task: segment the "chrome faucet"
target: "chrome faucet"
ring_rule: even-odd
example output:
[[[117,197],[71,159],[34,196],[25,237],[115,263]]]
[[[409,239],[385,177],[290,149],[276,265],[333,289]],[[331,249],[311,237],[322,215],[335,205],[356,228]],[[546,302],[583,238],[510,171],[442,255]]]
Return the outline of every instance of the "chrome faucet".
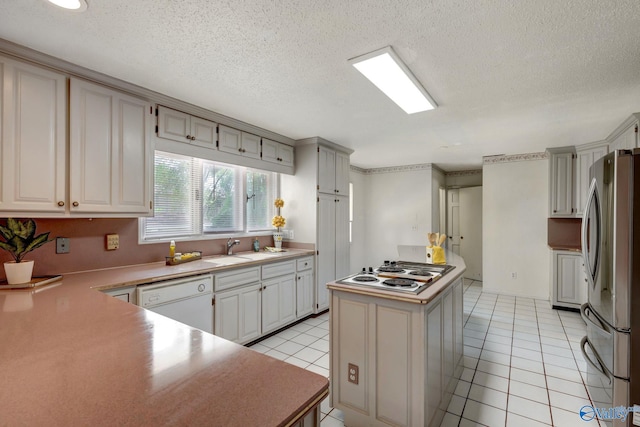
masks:
[[[232,250],[234,245],[239,245],[241,241],[237,240],[233,240],[233,242],[230,237],[227,242],[227,255],[232,255]]]

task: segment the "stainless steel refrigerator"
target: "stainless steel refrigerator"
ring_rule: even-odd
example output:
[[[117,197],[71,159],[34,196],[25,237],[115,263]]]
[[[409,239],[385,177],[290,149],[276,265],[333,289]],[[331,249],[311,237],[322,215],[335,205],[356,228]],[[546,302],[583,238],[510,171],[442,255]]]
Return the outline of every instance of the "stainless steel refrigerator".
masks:
[[[582,247],[588,290],[588,302],[581,307],[581,314],[587,325],[587,335],[582,339],[581,346],[587,365],[587,386],[593,401],[592,408],[586,407],[580,413],[585,421],[591,416],[601,419],[601,424],[609,426],[640,426],[640,149],[615,151],[598,160],[590,169],[591,183],[582,223]],[[637,413],[631,410],[624,420],[622,415],[637,404]]]

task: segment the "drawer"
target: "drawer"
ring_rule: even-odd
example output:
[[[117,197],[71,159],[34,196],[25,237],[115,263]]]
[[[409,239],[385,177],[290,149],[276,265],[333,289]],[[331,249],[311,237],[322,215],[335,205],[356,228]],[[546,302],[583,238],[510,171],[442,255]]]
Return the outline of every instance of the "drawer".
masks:
[[[306,258],[301,258],[297,260],[296,261],[296,271],[302,271],[312,269],[314,264],[313,261],[313,257],[304,257]]]
[[[296,263],[294,259],[289,261],[281,262],[271,264],[263,265],[262,268],[262,279],[266,279],[284,275],[296,272]]]
[[[215,291],[219,291],[258,282],[260,281],[260,267],[253,267],[249,268],[245,268],[223,272],[214,274],[214,287]]]

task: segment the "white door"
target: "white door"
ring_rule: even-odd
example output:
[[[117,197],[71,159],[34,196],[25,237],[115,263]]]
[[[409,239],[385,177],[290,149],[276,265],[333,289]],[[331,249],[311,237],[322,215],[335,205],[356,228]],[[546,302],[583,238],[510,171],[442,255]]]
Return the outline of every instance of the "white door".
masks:
[[[335,180],[336,194],[344,196],[349,196],[349,156],[343,153],[337,152],[335,154]]]
[[[316,267],[317,274],[316,295],[316,303],[315,312],[321,311],[329,307],[329,294],[325,284],[332,281],[336,278],[336,252],[335,248],[336,244],[336,196],[327,194],[319,194],[318,211],[317,249],[318,253]]]
[[[261,149],[262,155],[262,160],[267,161],[273,163],[280,163],[279,159],[278,150],[280,143],[264,138],[262,140],[262,145]]]
[[[344,277],[350,274],[350,253],[349,230],[349,197],[339,196],[335,198],[335,277],[336,279]]]
[[[467,266],[465,277],[475,280],[482,280],[482,186],[448,190],[448,210],[447,231],[450,250],[463,257]]]
[[[292,273],[291,275],[281,278],[279,284],[279,319],[280,325],[284,325],[295,320],[296,318],[296,276]]]
[[[482,186],[475,187],[461,188],[459,191],[459,207],[460,255],[465,261],[467,268],[465,277],[476,280],[482,281]]]
[[[15,61],[0,57],[0,172],[1,181],[0,196],[0,211],[12,211],[64,213],[66,200],[66,133],[67,125],[66,78],[62,75]]]
[[[229,291],[216,293],[215,298],[215,310],[214,315],[215,321],[214,330],[216,335],[231,341],[239,342],[240,336],[240,292],[233,290]]]
[[[244,132],[242,132],[241,140],[242,152],[243,156],[252,158],[256,159],[260,159],[261,153],[261,145],[260,143],[261,139],[259,136]]]
[[[245,287],[240,290],[240,303],[239,343],[246,343],[257,338],[261,335],[261,285],[255,285],[251,286]]]
[[[278,328],[280,324],[279,289],[279,279],[273,279],[268,281],[263,282],[262,289],[262,332],[267,333]]]

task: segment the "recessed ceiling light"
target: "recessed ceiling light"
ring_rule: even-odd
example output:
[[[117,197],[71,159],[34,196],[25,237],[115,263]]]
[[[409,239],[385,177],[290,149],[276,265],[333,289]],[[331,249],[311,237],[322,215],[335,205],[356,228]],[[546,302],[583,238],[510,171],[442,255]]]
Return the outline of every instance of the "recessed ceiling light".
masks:
[[[82,12],[86,10],[88,6],[86,0],[46,0],[49,2],[59,7],[69,10],[77,12]]]
[[[408,114],[431,110],[437,107],[436,103],[426,91],[404,63],[400,59],[390,46],[349,60],[351,64]]]

